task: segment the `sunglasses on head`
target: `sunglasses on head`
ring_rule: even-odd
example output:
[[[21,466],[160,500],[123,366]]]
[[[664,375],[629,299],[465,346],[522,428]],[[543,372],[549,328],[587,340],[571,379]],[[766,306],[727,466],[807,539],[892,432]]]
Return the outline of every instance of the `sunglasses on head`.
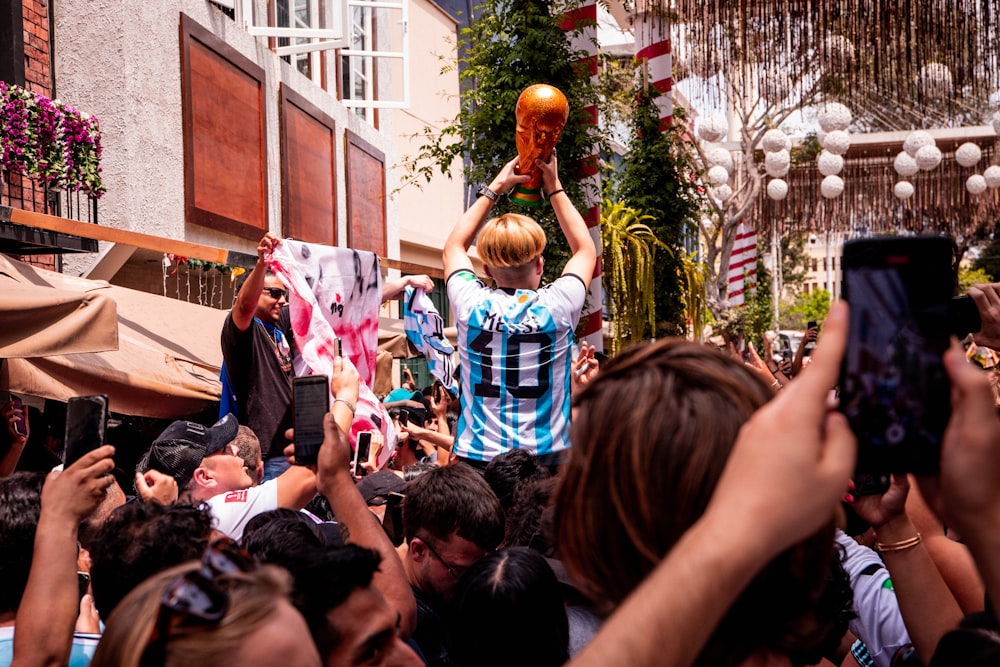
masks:
[[[205,551],[199,568],[178,576],[169,583],[162,594],[158,615],[140,663],[144,667],[163,665],[172,631],[182,625],[215,626],[224,618],[229,606],[229,596],[225,588],[219,585],[218,577],[251,571],[257,567],[253,557],[230,538],[221,538],[212,542]]]
[[[286,289],[273,287],[264,287],[261,291],[266,292],[270,295],[269,296],[277,300],[283,297],[287,296],[288,292]]]

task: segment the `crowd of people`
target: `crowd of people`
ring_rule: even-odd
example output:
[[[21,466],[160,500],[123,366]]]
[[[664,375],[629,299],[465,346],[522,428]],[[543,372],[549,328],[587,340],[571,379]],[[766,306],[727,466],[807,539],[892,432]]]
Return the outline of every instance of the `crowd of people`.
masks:
[[[990,372],[972,363],[957,341],[943,359],[952,384],[951,415],[935,476],[893,475],[887,489],[863,490],[855,478],[856,439],[835,401],[850,316],[847,304],[833,303],[808,362],[679,339],[638,343],[609,358],[573,338],[597,257],[590,233],[560,182],[555,157],[535,164],[572,254],[557,281],[541,287],[545,234],[533,218],[509,213],[490,218],[495,200],[530,177],[510,161],[457,223],[443,250],[448,292],[458,326],[459,390],[438,381],[421,389],[410,376],[384,400],[400,442],[389,462],[379,465],[380,434],[355,475],[353,429],[361,384],[357,367],[335,356],[322,446],[314,463],[295,462],[291,383],[298,351],[288,323],[288,290],[267,268],[268,255],[282,240],[268,233],[222,332],[224,398],[217,422],[173,421],[141,454],[126,489],[112,473],[127,443],[99,447],[63,469],[46,474],[16,469],[32,424],[24,408],[10,401],[3,409],[9,443],[0,462],[0,665],[430,665],[434,667],[597,665],[992,665],[1000,645],[995,610],[1000,600],[1000,425]],[[969,288],[983,321],[975,345],[1000,350],[999,284]],[[432,288],[427,275],[388,282],[381,295],[391,299],[406,287]],[[477,275],[468,251],[475,239],[488,280]]]

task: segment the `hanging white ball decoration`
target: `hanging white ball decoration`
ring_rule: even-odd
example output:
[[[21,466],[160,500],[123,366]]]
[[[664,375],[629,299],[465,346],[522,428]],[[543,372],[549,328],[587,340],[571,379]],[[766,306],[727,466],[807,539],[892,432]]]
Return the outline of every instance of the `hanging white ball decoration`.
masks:
[[[831,102],[821,105],[817,113],[817,119],[820,126],[825,132],[831,132],[837,130],[847,130],[852,120],[852,113],[845,105],[835,102]]]
[[[824,178],[824,179],[821,183],[821,194],[827,198],[834,198],[839,196],[844,192],[845,184],[841,177],[835,175],[831,175]]]
[[[820,146],[823,146],[825,143],[826,135],[827,133],[821,128],[817,128],[816,133],[816,139]]]
[[[720,185],[728,183],[730,176],[729,172],[723,167],[719,165],[717,165],[710,168],[707,175],[710,182],[716,185]]]
[[[996,188],[1000,187],[1000,166],[994,165],[986,169],[983,174],[984,180],[987,186],[991,188]]]
[[[788,173],[790,166],[790,153],[786,149],[781,151],[765,154],[765,170],[768,175],[775,178],[784,176]]]
[[[730,186],[726,184],[717,186],[713,190],[713,194],[720,202],[724,202],[731,198],[733,194],[733,192]]]
[[[915,157],[920,148],[929,145],[933,146],[936,145],[936,141],[930,133],[924,130],[916,130],[909,133],[904,142],[903,147],[904,151],[912,157]]]
[[[701,120],[698,129],[698,136],[703,140],[709,142],[717,142],[723,140],[726,136],[728,132],[728,124],[724,116],[718,113],[714,113]]]
[[[894,161],[894,168],[898,175],[904,177],[911,177],[919,172],[919,167],[913,157],[905,151],[901,151],[896,157]]]
[[[969,193],[973,195],[981,195],[987,188],[987,184],[984,177],[979,174],[974,174],[967,179],[966,184],[966,188]]]
[[[909,199],[914,194],[915,190],[913,184],[908,181],[902,180],[895,184],[893,191],[895,196],[901,200]]]
[[[982,154],[980,147],[976,144],[971,142],[965,142],[956,149],[955,154],[956,161],[963,167],[973,167],[980,161]]]
[[[844,164],[844,158],[840,155],[833,154],[826,150],[822,150],[817,158],[817,163],[818,169],[822,175],[827,176],[839,174],[843,170]]]
[[[934,145],[925,145],[916,152],[915,160],[918,166],[921,170],[928,171],[937,167],[940,163],[942,159],[942,152]]]
[[[770,129],[762,136],[762,147],[765,152],[776,152],[784,150],[790,150],[791,146],[791,140],[781,129]]]
[[[786,181],[780,178],[776,178],[769,181],[766,188],[767,196],[773,200],[782,200],[786,198],[789,191],[789,187]]]
[[[711,145],[705,147],[704,151],[705,157],[709,167],[718,165],[723,167],[728,171],[732,172],[734,164],[731,153],[726,149],[718,145]]]
[[[822,145],[828,151],[836,155],[843,155],[849,150],[851,143],[850,135],[845,130],[834,130],[826,134],[825,140]]]
[[[996,111],[993,115],[991,123],[994,130],[997,135],[1000,135],[1000,111]]]
[[[952,75],[949,68],[945,65],[940,63],[929,63],[921,68],[917,81],[918,88],[923,95],[931,99],[941,99],[952,95],[953,87]]]

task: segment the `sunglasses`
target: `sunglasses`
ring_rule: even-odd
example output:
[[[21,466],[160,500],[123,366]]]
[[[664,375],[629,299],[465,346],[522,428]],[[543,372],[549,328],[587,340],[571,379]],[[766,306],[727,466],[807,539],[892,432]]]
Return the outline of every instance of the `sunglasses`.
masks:
[[[286,289],[273,287],[265,287],[261,290],[268,293],[270,297],[277,300],[287,296],[288,292]]]
[[[178,576],[168,584],[162,595],[157,619],[140,661],[141,667],[151,667],[164,664],[171,632],[182,625],[215,626],[224,618],[229,606],[229,595],[217,580],[222,576],[250,572],[257,567],[253,557],[230,538],[219,538],[211,543],[206,550],[198,569]]]

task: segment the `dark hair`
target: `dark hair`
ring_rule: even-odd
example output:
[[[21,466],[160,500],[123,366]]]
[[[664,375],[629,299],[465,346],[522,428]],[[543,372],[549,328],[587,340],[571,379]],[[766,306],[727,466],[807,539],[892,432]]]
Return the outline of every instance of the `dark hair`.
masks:
[[[270,563],[285,566],[295,554],[311,548],[316,549],[322,548],[323,542],[314,521],[301,512],[288,508],[278,508],[256,515],[247,522],[241,540],[241,546],[263,563]]]
[[[91,546],[91,581],[95,606],[102,620],[107,621],[115,607],[130,591],[152,575],[184,562],[201,558],[209,542],[212,526],[212,518],[207,506],[176,504],[164,506],[154,502],[129,502],[117,508],[100,528]]]
[[[697,343],[670,339],[631,346],[611,359],[594,381],[574,398],[575,417],[571,427],[572,454],[561,472],[555,504],[557,549],[570,575],[604,614],[614,610],[643,580],[704,512],[742,425],[773,396],[768,386],[745,364]],[[787,655],[820,644],[840,620],[817,604],[827,586],[834,532],[832,518],[828,526],[778,556],[753,580],[727,614],[704,649],[698,664],[736,665],[761,646]]]
[[[453,615],[448,627],[449,655],[459,667],[505,667],[511,665],[529,665],[533,667],[555,667],[569,661],[569,630],[562,590],[554,573],[544,557],[531,549],[512,547],[489,553],[469,568],[457,582],[453,600]],[[508,626],[516,618],[517,636],[513,641],[510,634],[496,630]]]
[[[33,472],[17,472],[0,480],[0,583],[0,611],[15,613],[21,602],[31,569],[35,537],[41,509],[41,492],[45,479],[45,474]]]
[[[526,481],[517,488],[512,505],[507,512],[504,542],[505,546],[529,546],[548,556],[554,556],[554,537],[551,533],[551,503],[557,484],[557,478],[551,477]]]
[[[428,471],[409,482],[402,507],[403,529],[407,541],[412,540],[418,531],[437,540],[447,540],[454,533],[485,550],[494,550],[503,540],[504,524],[503,512],[498,500],[480,473],[466,463],[456,463]]]
[[[440,467],[436,462],[423,460],[403,467],[403,477],[404,481],[408,482],[425,473],[433,469]]]
[[[520,484],[526,481],[545,478],[551,476],[549,470],[538,462],[537,458],[525,450],[519,449],[512,449],[493,458],[486,466],[483,473],[485,479],[496,494],[504,511],[508,512],[513,504],[515,491]]]
[[[307,549],[296,554],[286,565],[294,580],[292,602],[305,619],[321,656],[328,656],[343,639],[342,631],[330,624],[327,613],[342,604],[354,591],[369,587],[382,560],[376,551],[350,544],[340,546],[323,549]]]

